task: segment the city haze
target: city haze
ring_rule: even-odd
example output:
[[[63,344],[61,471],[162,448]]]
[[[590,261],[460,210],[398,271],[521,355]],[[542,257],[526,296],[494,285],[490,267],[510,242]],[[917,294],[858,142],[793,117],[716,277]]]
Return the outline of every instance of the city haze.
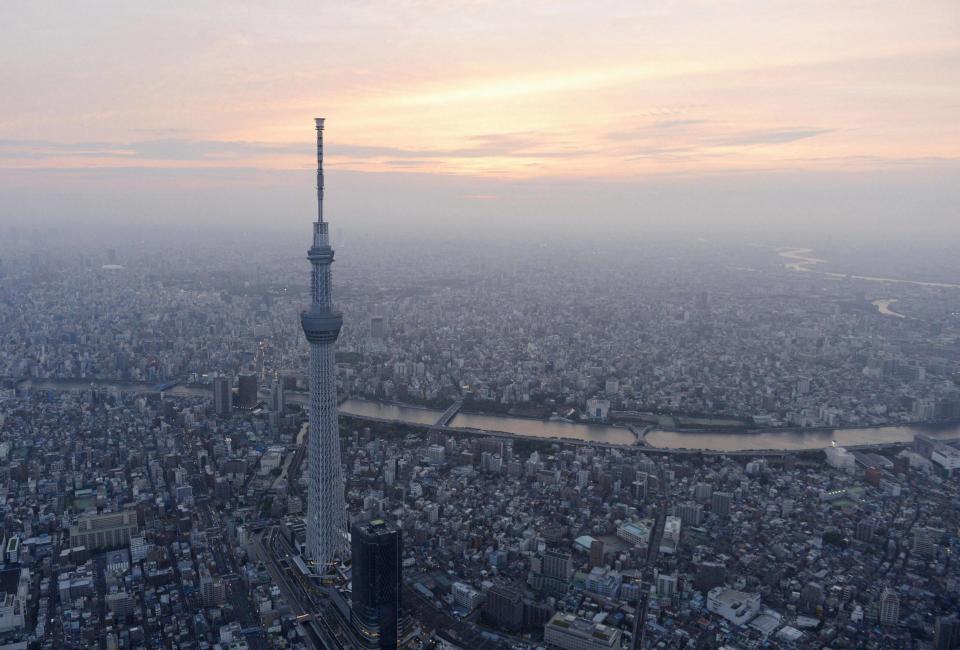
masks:
[[[594,226],[617,232],[707,230],[849,233],[859,231],[900,235],[956,233],[960,146],[960,10],[955,2],[890,3],[748,2],[603,3],[503,2],[290,3],[281,14],[265,3],[144,6],[105,1],[79,8],[52,3],[7,3],[2,9],[0,56],[8,69],[0,118],[0,223],[185,224],[230,228],[265,223],[291,229],[311,212],[308,184],[313,148],[301,138],[303,124],[322,110],[337,137],[329,144],[330,208],[347,227],[468,228],[480,221],[523,230],[588,218]]]

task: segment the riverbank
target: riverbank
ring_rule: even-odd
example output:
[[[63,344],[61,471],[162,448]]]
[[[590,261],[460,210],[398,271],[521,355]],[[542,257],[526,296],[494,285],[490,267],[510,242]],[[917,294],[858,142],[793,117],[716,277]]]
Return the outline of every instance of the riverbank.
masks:
[[[649,428],[650,432],[659,431],[687,434],[718,434],[722,435],[733,434],[755,435],[763,434],[797,433],[808,432],[815,433],[841,431],[851,431],[861,429],[872,429],[913,428],[929,427],[933,429],[941,427],[960,428],[960,419],[937,422],[891,423],[864,424],[858,425],[853,424],[842,427],[819,426],[811,427],[792,426],[760,428],[747,426],[711,429],[707,427],[671,427],[667,428],[654,426]]]
[[[947,282],[924,281],[899,278],[894,278],[815,270],[816,265],[829,264],[828,260],[812,257],[813,249],[809,248],[795,248],[793,249],[781,249],[777,250],[778,255],[790,261],[783,264],[786,269],[798,272],[815,273],[837,279],[852,279],[878,283],[902,284],[925,287],[940,288],[960,289],[960,284]]]
[[[894,311],[891,307],[892,304],[898,302],[898,299],[894,298],[890,298],[888,299],[881,299],[873,300],[871,303],[878,311],[881,315],[885,315],[903,319],[907,318],[906,315],[899,312]]]
[[[460,412],[442,430],[452,432],[480,432],[492,435],[619,447],[639,447],[655,452],[766,453],[813,451],[831,446],[834,442],[846,446],[907,444],[916,434],[923,433],[941,439],[960,439],[960,422],[933,424],[858,425],[841,428],[783,428],[763,430],[748,428],[713,430],[702,428],[644,428],[645,435],[639,438],[634,427],[534,419],[504,415]],[[444,412],[420,406],[348,398],[339,405],[343,415],[372,421],[432,427]],[[79,390],[99,387],[109,387],[126,392],[155,392],[150,383],[59,379],[28,380],[16,383],[20,387],[41,390]],[[213,398],[211,387],[207,385],[179,385],[165,392],[172,395]],[[305,403],[306,395],[290,392],[287,400],[292,403]]]
[[[708,449],[716,451],[741,451],[760,449],[773,449],[792,451],[825,449],[835,444],[847,447],[857,447],[875,445],[910,444],[918,433],[942,440],[960,439],[960,423],[933,424],[867,426],[840,428],[776,429],[760,431],[748,431],[736,433],[726,432],[652,430],[647,433],[644,440],[650,447],[676,449]]]

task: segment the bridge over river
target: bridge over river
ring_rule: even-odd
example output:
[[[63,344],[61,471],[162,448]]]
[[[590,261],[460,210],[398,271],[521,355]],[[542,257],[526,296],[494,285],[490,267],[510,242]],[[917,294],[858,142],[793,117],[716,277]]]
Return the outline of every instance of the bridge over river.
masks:
[[[542,420],[502,415],[462,412],[462,400],[455,401],[444,411],[408,405],[347,398],[340,405],[341,414],[363,419],[435,427],[453,434],[469,432],[508,437],[555,440],[559,442],[621,448],[639,444],[649,453],[711,453],[778,456],[784,453],[827,448],[834,442],[849,448],[901,446],[910,442],[918,432],[945,440],[960,438],[960,423],[944,424],[921,424],[805,430],[801,429],[753,431],[663,430],[636,430],[629,427],[561,420]],[[95,381],[87,380],[27,379],[17,383],[18,388],[55,391],[112,388],[125,392],[156,393],[157,384],[153,383]],[[164,394],[212,399],[212,386],[178,384],[167,389]],[[287,402],[295,404],[305,404],[306,394],[287,391]],[[261,391],[261,398],[268,399],[267,391]]]

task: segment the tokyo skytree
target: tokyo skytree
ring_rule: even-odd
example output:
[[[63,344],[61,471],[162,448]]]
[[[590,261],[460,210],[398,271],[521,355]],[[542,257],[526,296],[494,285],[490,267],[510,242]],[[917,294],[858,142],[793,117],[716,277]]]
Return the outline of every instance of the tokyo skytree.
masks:
[[[335,254],[329,243],[329,225],[324,219],[323,132],[325,118],[316,118],[317,144],[317,185],[318,215],[313,227],[313,242],[307,256],[312,266],[310,307],[301,313],[301,323],[306,338],[310,345],[310,365],[309,388],[310,393],[308,454],[309,482],[307,522],[307,547],[310,557],[317,562],[320,569],[329,561],[348,558],[350,550],[346,534],[346,518],[338,422],[334,347],[342,325],[342,314],[332,308],[331,266]]]

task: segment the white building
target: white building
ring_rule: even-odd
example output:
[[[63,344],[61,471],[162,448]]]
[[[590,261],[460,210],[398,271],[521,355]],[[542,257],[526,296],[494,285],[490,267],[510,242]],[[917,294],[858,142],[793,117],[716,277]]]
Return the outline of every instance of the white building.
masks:
[[[0,633],[23,628],[26,622],[25,618],[28,594],[30,586],[30,573],[28,569],[12,568],[0,571]]]
[[[439,466],[443,465],[445,461],[446,449],[440,445],[435,444],[429,446],[427,452],[429,463],[434,466]]]
[[[630,544],[643,546],[648,545],[651,531],[648,522],[624,522],[617,528],[617,537]]]
[[[111,573],[122,575],[128,571],[130,566],[130,557],[127,551],[122,550],[108,552],[105,557],[106,570]]]
[[[590,471],[586,469],[580,469],[577,474],[577,483],[578,487],[586,487],[589,483],[590,475]]]
[[[677,588],[678,580],[676,575],[659,574],[656,579],[656,590],[659,597],[668,598],[677,592]]]
[[[262,456],[260,460],[260,475],[266,475],[280,467],[282,462],[284,449],[281,447],[270,447]]]
[[[557,613],[551,619],[545,627],[544,640],[549,647],[554,647],[563,650],[605,650],[620,648],[621,630],[588,621],[569,614]]]
[[[671,516],[667,516],[665,522],[664,529],[660,544],[659,551],[662,553],[671,554],[675,553],[680,541],[681,529],[682,524],[680,517]]]
[[[93,513],[85,513],[79,517],[76,524],[70,527],[70,542],[72,546],[84,546],[93,551],[122,547],[129,543],[130,537],[138,533],[137,514],[135,510],[125,510],[121,512],[97,514]]]
[[[586,404],[587,416],[590,420],[606,421],[608,418],[610,406],[610,401],[603,399],[593,398],[588,400]]]
[[[893,589],[888,587],[883,590],[880,599],[880,624],[886,626],[896,626],[899,621],[899,597]]]
[[[928,421],[934,419],[936,412],[936,402],[931,399],[920,399],[915,402],[913,406],[913,414],[914,418],[920,421]]]
[[[614,570],[610,570],[600,567],[594,567],[587,576],[585,585],[587,590],[605,597],[614,598],[618,595],[622,581],[622,577],[620,573]]]
[[[641,591],[641,585],[633,582],[629,582],[621,584],[620,598],[625,601],[633,603],[640,599]]]
[[[960,451],[946,444],[938,444],[931,454],[930,459],[933,463],[941,466],[947,473],[951,473],[955,470],[960,469]]]
[[[825,449],[827,464],[833,467],[850,473],[854,473],[856,464],[855,457],[842,447],[829,447]]]
[[[739,626],[748,623],[759,614],[761,603],[760,595],[742,592],[724,587],[715,587],[707,593],[707,611],[717,614],[732,623]]]
[[[461,582],[456,582],[451,585],[451,593],[456,605],[468,611],[472,611],[483,602],[483,595],[471,586]]]

